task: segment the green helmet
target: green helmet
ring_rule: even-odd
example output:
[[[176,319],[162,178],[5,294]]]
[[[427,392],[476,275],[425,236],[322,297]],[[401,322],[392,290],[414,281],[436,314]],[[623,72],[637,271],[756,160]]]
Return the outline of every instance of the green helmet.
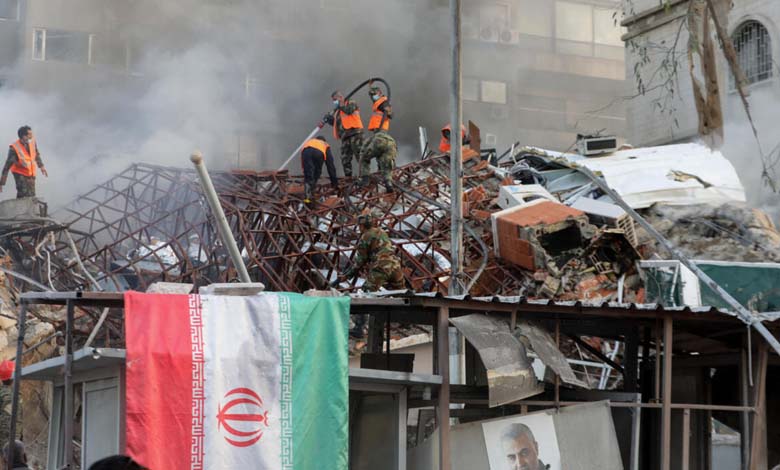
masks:
[[[380,217],[379,214],[374,211],[365,210],[358,216],[357,221],[360,226],[366,227],[373,226],[375,221]]]
[[[380,95],[383,94],[383,93],[380,87],[376,86],[371,86],[369,89],[369,95],[380,94]]]

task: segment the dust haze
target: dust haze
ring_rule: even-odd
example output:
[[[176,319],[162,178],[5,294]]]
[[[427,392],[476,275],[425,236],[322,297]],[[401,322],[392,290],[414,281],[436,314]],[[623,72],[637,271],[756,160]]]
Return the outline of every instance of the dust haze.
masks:
[[[84,0],[77,5],[94,4],[90,16],[64,0],[29,0],[30,8],[48,29],[75,23],[95,36],[92,65],[30,60],[32,30],[25,31],[27,46],[7,86],[0,89],[0,129],[8,144],[16,139],[15,130],[24,123],[33,126],[50,178],[39,183],[39,193],[57,207],[135,162],[186,167],[193,149],[202,150],[210,169],[272,169],[281,164],[330,109],[330,93],[337,88],[346,92],[370,77],[382,77],[390,83],[394,113],[392,132],[399,144],[399,165],[419,157],[418,126],[426,126],[433,145],[438,141],[438,131],[449,118],[450,38],[448,0],[395,1],[297,0],[287,2],[264,0],[184,0],[112,2]],[[507,82],[523,76],[523,64],[504,64]],[[356,95],[365,121],[371,112],[366,88]],[[464,62],[486,59],[464,54]],[[330,128],[321,131],[335,145]],[[499,136],[499,141],[513,139],[522,135]],[[481,2],[466,0],[463,9]],[[543,146],[546,142],[525,142]],[[5,189],[14,192],[12,182]],[[298,171],[297,161],[290,168]]]

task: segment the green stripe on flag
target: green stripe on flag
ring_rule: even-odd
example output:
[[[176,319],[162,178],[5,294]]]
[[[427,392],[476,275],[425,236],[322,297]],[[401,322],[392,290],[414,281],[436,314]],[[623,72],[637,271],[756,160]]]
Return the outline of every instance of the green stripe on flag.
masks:
[[[285,307],[289,308],[292,333],[292,422],[294,470],[346,470],[348,466],[348,353],[349,297],[312,297],[286,293],[280,295],[280,307],[282,318],[282,362],[284,367],[285,359],[284,333]],[[285,425],[283,421],[283,432],[282,449],[284,453],[284,435]],[[282,380],[283,392],[285,378],[283,369]]]

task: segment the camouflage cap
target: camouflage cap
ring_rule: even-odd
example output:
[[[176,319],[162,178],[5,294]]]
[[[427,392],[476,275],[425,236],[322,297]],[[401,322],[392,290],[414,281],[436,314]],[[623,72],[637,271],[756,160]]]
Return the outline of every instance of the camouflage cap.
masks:
[[[383,93],[380,87],[373,85],[369,88],[369,93],[370,95],[377,94],[381,94]]]

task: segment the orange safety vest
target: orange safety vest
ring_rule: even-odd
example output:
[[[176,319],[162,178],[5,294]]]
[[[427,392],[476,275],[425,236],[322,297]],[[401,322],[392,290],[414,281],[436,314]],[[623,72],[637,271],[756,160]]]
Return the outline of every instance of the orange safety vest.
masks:
[[[445,136],[445,131],[451,131],[451,125],[448,125],[441,129],[442,135],[439,146],[439,151],[442,153],[446,153],[450,152],[451,148],[451,144],[450,139]],[[465,140],[466,132],[465,126],[461,125],[461,138]]]
[[[34,139],[31,139],[28,144],[30,149],[29,154],[20,140],[18,140],[10,146],[15,150],[17,157],[17,161],[10,168],[11,172],[19,174],[23,176],[32,177],[36,176],[36,165],[35,161],[37,156],[37,147]],[[20,161],[24,162],[24,165],[18,162]]]
[[[337,113],[338,119],[340,120],[341,124],[345,131],[352,129],[362,129],[364,128],[360,114],[359,109],[356,109],[354,113],[350,114],[346,114],[344,111],[340,110]],[[341,138],[338,134],[338,127],[337,123],[334,123],[333,128],[333,132],[334,138],[340,140]]]
[[[387,101],[387,96],[383,96],[372,105],[373,113],[369,123],[369,130],[378,130],[381,123],[382,130],[389,131],[389,124],[390,119],[386,117],[383,112],[378,108]]]
[[[327,152],[330,147],[329,144],[318,139],[311,139],[307,141],[302,149],[302,151],[308,148],[313,148],[318,150],[322,152],[323,160],[327,159]]]

